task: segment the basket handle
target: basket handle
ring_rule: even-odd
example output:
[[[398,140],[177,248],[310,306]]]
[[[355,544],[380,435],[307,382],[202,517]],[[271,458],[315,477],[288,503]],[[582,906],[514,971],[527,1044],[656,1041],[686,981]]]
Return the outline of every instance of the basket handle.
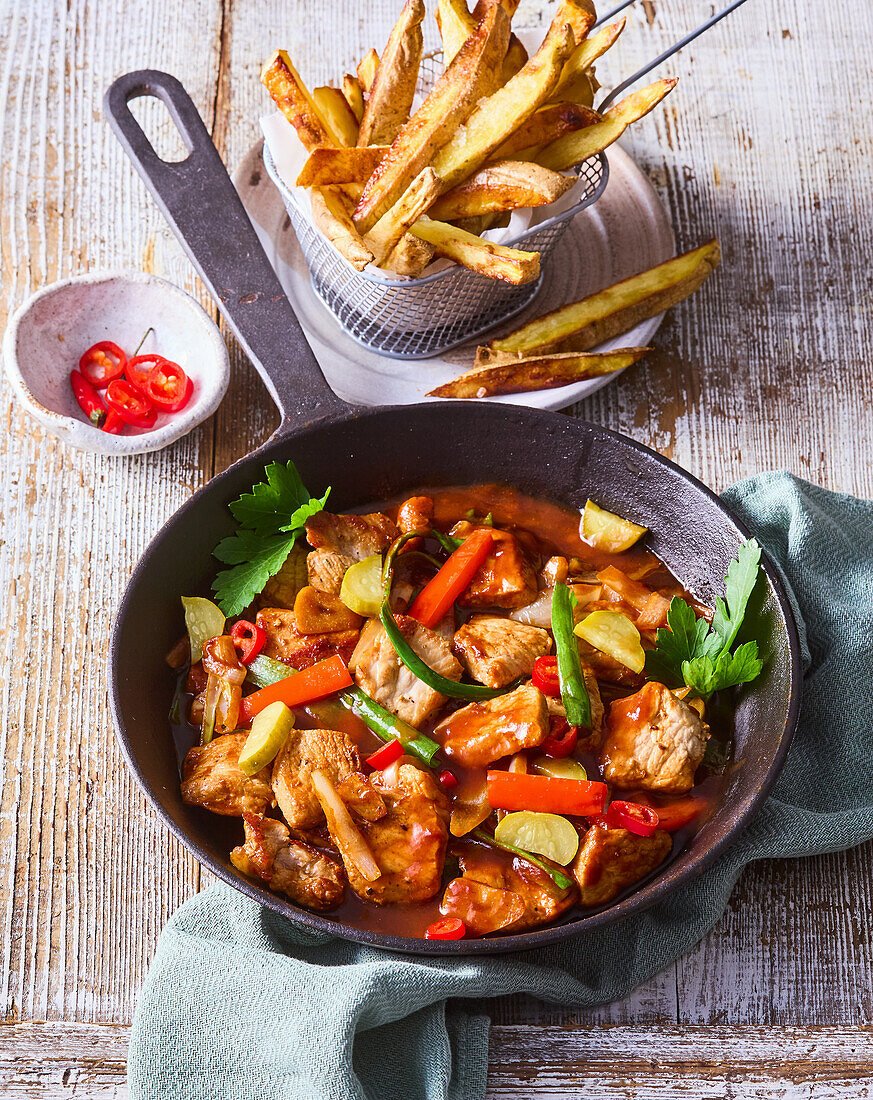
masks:
[[[110,126],[176,234],[222,314],[259,373],[282,414],[281,433],[348,410],[348,406],[330,389],[306,340],[301,327],[194,103],[177,78],[154,69],[129,72],[115,80],[104,95],[104,107]],[[170,163],[160,158],[129,108],[130,101],[143,96],[158,97],[166,106],[189,152],[183,161]]]

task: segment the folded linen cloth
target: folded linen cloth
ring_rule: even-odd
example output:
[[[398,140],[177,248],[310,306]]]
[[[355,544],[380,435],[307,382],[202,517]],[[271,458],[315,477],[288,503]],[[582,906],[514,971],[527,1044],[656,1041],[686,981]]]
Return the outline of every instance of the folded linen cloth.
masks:
[[[852,846],[873,837],[870,719],[864,706],[873,672],[873,502],[838,495],[780,472],[749,479],[728,489],[723,497],[780,566],[797,605],[806,670],[801,722],[787,762],[769,800],[740,839],[712,868],[661,904],[617,924],[535,952],[457,960],[403,956],[310,933],[224,886],[211,887],[181,906],[164,930],[136,1011],[129,1056],[129,1096],[134,1100],[477,1100],[484,1096],[488,1050],[488,1020],[447,1009],[446,999],[526,992],[552,1002],[589,1006],[618,999],[690,949],[720,917],[742,869],[753,860],[824,853]]]

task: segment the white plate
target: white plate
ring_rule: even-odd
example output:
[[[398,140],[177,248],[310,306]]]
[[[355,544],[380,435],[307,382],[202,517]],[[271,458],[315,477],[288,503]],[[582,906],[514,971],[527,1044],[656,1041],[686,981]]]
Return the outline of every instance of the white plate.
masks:
[[[339,397],[353,404],[371,406],[412,403],[428,400],[427,392],[459,375],[473,363],[476,343],[424,360],[404,361],[389,358],[366,349],[349,336],[315,294],[304,259],[279,194],[263,167],[262,140],[251,149],[232,177],[237,190],[294,309],[327,380]],[[545,267],[542,290],[519,316],[493,330],[493,334],[511,330],[524,321],[610,285],[675,255],[674,235],[665,209],[651,184],[629,156],[613,144],[608,155],[611,176],[600,200],[575,218]],[[485,399],[551,410],[561,409],[604,386],[618,375],[612,374],[549,390]],[[647,345],[661,323],[663,314],[644,322],[622,336],[601,345],[597,350]]]

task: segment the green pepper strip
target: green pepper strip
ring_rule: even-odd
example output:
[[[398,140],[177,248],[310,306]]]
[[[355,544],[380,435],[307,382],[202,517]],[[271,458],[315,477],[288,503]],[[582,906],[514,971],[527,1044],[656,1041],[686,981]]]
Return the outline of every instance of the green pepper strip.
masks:
[[[340,693],[339,701],[367,725],[369,729],[386,742],[398,739],[406,751],[417,757],[424,764],[432,766],[433,758],[440,748],[439,744],[379,705],[359,688],[351,688]]]
[[[553,593],[552,606],[552,632],[554,636],[562,701],[566,712],[567,722],[572,726],[590,727],[591,721],[590,699],[585,682],[576,637],[574,633],[573,601],[571,591],[565,583],[556,583]]]
[[[446,552],[450,554],[460,547],[462,540],[433,529],[430,533],[432,537],[437,540]]]
[[[406,541],[418,537],[423,537],[423,533],[415,531],[400,536],[388,550],[383,568],[383,592],[380,619],[390,641],[402,663],[419,679],[434,690],[447,697],[474,701],[485,700],[506,694],[506,688],[493,689],[478,685],[458,683],[441,675],[427,665],[407,642],[390,608],[389,602],[393,565],[397,554]]]
[[[266,687],[282,680],[298,671],[283,662],[260,654],[249,665],[247,669],[247,679],[251,680],[258,688]]]
[[[473,829],[473,835],[484,842],[523,858],[546,872],[560,889],[568,889],[572,884],[572,880],[562,872],[551,867],[532,853],[509,844],[498,840],[481,828]]]

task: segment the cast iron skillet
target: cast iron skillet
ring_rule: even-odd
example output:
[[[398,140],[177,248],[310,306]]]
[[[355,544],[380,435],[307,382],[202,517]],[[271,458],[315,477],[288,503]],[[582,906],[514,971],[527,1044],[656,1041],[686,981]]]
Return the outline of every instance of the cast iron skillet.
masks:
[[[484,402],[438,402],[391,408],[349,408],[333,394],[325,381],[196,108],[177,79],[156,71],[139,71],[120,77],[106,93],[105,108],[112,126],[281,410],[282,425],[263,447],[233,465],[192,497],[158,532],[134,571],[114,623],[110,667],[113,715],[122,750],[133,773],[155,810],[177,837],[213,873],[249,897],[309,927],[355,941],[422,954],[492,953],[539,946],[584,933],[650,906],[706,868],[747,823],[768,792],[784,760],[797,718],[800,694],[799,642],[790,607],[774,566],[764,558],[767,584],[755,616],[754,633],[767,656],[764,675],[743,695],[736,716],[735,758],[717,811],[674,861],[625,898],[600,911],[573,912],[559,925],[515,935],[471,941],[431,942],[349,927],[300,909],[239,874],[228,861],[229,849],[239,842],[239,822],[183,805],[176,757],[167,718],[174,684],[163,658],[180,634],[180,595],[207,591],[216,566],[210,552],[233,525],[226,505],[261,478],[265,462],[293,459],[313,492],[332,485],[331,507],[338,512],[418,487],[501,481],[580,510],[588,497],[651,528],[650,547],[701,599],[711,604],[745,531],[710,490],[668,460],[629,439],[595,425],[552,413]],[[185,161],[170,164],[159,159],[127,106],[132,98],[155,95],[166,104],[190,151]]]

